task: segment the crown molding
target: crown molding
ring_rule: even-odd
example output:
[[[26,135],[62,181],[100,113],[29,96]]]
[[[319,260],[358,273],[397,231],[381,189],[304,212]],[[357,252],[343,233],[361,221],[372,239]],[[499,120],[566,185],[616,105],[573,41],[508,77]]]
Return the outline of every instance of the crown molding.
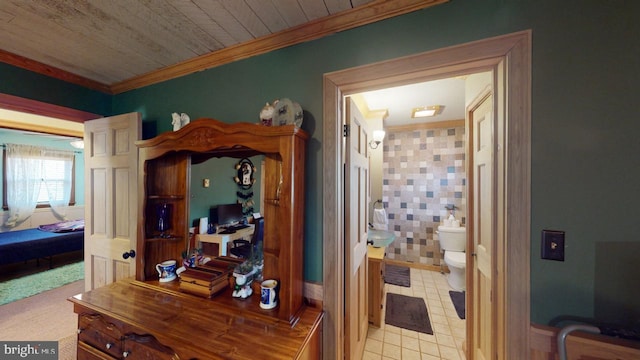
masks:
[[[108,94],[112,94],[111,90],[109,86],[87,78],[79,76],[64,70],[15,54],[0,49],[0,62],[8,64],[34,72],[87,88],[99,91]]]

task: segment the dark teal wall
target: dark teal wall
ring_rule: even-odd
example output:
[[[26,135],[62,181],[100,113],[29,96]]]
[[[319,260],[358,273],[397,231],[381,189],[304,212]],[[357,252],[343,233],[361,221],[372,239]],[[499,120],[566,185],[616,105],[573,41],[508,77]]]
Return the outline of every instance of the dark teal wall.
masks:
[[[610,299],[611,309],[626,318],[627,325],[640,324],[640,296],[632,301],[622,301],[640,282],[640,273],[635,265],[623,260],[621,252],[600,252],[595,250],[605,244],[626,243],[627,252],[638,248],[640,236],[621,219],[632,218],[640,200],[640,187],[637,182],[640,171],[640,124],[637,120],[640,73],[640,25],[637,20],[640,15],[640,1],[571,1],[558,7],[549,4],[541,7],[533,28],[532,159],[531,305],[533,321],[543,323],[556,316],[567,314],[592,318],[603,312],[602,298]],[[540,260],[540,243],[541,229],[566,230],[566,261],[562,262]],[[626,276],[620,277],[610,270],[615,267],[627,268]],[[608,283],[617,284],[615,291],[603,291]]]
[[[100,92],[91,90],[59,80],[45,76],[6,64],[0,62],[0,93],[16,96],[58,105],[80,110],[100,115],[108,115],[111,108],[111,96]]]
[[[640,123],[637,119],[640,72],[640,22],[636,21],[640,11],[640,2],[616,0],[521,1],[517,0],[453,0],[448,3],[281,50],[115,96],[113,100],[112,114],[142,111],[146,138],[171,129],[171,112],[187,112],[192,118],[211,117],[230,123],[242,121],[255,122],[264,103],[280,97],[289,97],[299,102],[305,110],[303,128],[311,133],[307,154],[305,230],[305,280],[322,281],[322,77],[325,73],[531,28],[533,37],[532,90],[531,321],[543,324],[560,315],[595,317],[604,297],[631,320],[638,320],[639,301],[634,298],[625,305],[616,303],[615,291],[626,293],[640,282],[637,269],[623,277],[614,276],[610,269],[630,264],[621,264],[618,255],[626,249],[636,249],[640,239],[634,232],[634,210],[640,197],[640,188],[636,180],[640,175]],[[566,260],[562,262],[540,261],[540,233],[542,229],[565,230],[567,235]],[[614,290],[601,284],[615,284]],[[61,102],[76,101],[64,98]]]
[[[202,116],[217,118],[226,122],[257,121],[259,111],[265,102],[281,97],[289,97],[299,102],[305,110],[303,128],[312,134],[307,156],[305,232],[305,280],[322,281],[322,152],[322,77],[324,73],[532,28],[533,45],[532,74],[532,120],[531,317],[533,322],[546,323],[558,315],[595,317],[594,298],[613,295],[596,293],[596,273],[607,272],[606,268],[596,268],[596,244],[609,241],[640,242],[632,233],[633,226],[622,225],[640,198],[640,187],[632,180],[640,175],[640,148],[637,98],[640,78],[639,25],[640,1],[558,1],[454,0],[449,3],[355,29],[321,39],[116,96],[114,113],[145,109],[145,121],[156,122],[158,131],[170,130],[170,112],[185,111],[195,118]],[[547,228],[567,231],[566,262],[540,261],[540,231]]]

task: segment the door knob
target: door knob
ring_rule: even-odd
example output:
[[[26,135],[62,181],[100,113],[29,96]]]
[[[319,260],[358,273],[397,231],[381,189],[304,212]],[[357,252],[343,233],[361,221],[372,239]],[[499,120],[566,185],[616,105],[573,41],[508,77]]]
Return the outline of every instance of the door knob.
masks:
[[[374,244],[374,241],[372,240],[367,240],[367,244],[372,245]]]
[[[130,258],[128,257],[135,258],[136,254],[135,250],[132,249],[128,252],[123,253],[122,257],[125,259],[126,259]]]

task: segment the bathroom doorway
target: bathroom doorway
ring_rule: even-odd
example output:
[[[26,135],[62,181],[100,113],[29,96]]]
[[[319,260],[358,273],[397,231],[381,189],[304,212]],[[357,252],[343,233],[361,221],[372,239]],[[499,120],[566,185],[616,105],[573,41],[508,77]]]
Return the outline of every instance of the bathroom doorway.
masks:
[[[382,210],[378,209],[379,214],[386,213],[388,230],[395,233],[397,239],[384,249],[386,267],[397,266],[410,270],[410,279],[404,287],[386,283],[384,299],[387,293],[424,299],[434,335],[398,329],[384,324],[386,306],[380,309],[381,327],[370,324],[364,358],[375,358],[393,351],[418,358],[423,354],[464,359],[463,346],[466,337],[465,310],[455,308],[453,298],[464,297],[463,289],[453,281],[454,287],[449,284],[451,275],[440,272],[445,270],[444,257],[436,231],[443,221],[454,215],[457,223],[468,221],[471,217],[467,205],[467,184],[467,163],[470,159],[465,122],[466,110],[472,101],[492,87],[492,71],[482,72],[354,94],[352,98],[361,97],[360,110],[371,123],[371,130],[383,129],[386,135],[382,142],[371,151],[369,171],[371,184],[372,202],[382,200]],[[431,117],[413,117],[412,110],[429,105],[438,111]],[[369,220],[376,226],[379,218]],[[380,122],[377,116],[381,114],[385,117]],[[454,205],[456,210],[447,210]]]
[[[505,114],[499,118],[506,130],[499,142],[504,152],[501,178],[505,181],[498,214],[502,241],[497,248],[500,253],[495,263],[502,270],[509,268],[508,276],[503,270],[495,280],[497,285],[492,307],[500,310],[491,314],[494,326],[490,337],[495,358],[526,358],[529,351],[529,230],[530,178],[529,174],[530,152],[530,32],[522,32],[365,66],[327,74],[324,80],[324,119],[323,123],[324,183],[325,204],[324,209],[324,307],[326,314],[324,326],[323,350],[328,358],[343,358],[344,340],[344,258],[341,253],[344,245],[344,227],[342,175],[342,100],[344,96],[372,89],[387,87],[493,69],[504,74],[505,101],[497,105]],[[467,321],[474,321],[472,313]]]

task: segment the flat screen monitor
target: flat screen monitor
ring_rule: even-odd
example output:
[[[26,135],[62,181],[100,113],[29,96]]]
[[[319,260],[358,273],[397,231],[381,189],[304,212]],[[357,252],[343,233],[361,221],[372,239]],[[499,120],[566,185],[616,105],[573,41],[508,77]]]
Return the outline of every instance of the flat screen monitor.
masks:
[[[222,226],[234,224],[238,223],[242,221],[244,217],[242,210],[242,204],[236,203],[234,204],[221,204],[216,207],[217,213],[217,221],[218,225]]]

